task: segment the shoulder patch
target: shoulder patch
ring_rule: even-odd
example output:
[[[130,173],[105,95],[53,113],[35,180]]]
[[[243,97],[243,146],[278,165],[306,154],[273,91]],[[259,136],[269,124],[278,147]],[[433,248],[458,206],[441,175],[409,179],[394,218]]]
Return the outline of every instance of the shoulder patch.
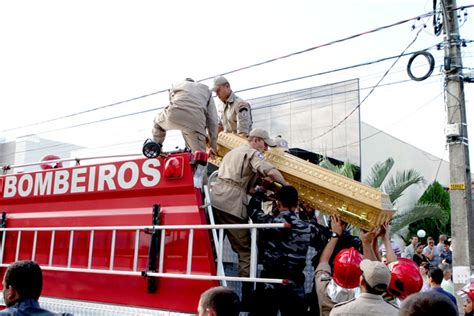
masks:
[[[239,116],[243,118],[247,118],[248,116],[248,111],[245,109],[243,109],[239,111]]]
[[[260,152],[258,152],[256,156],[261,160],[264,160],[265,159],[264,155]]]

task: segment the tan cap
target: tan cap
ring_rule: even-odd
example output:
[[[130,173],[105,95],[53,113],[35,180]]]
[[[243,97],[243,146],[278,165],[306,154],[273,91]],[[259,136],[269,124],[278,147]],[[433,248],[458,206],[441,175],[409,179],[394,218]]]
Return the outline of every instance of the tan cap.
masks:
[[[388,267],[383,263],[379,261],[373,261],[365,259],[360,263],[360,268],[363,272],[363,276],[369,286],[375,289],[379,289],[384,290],[389,285],[391,277],[391,273]]]
[[[229,82],[225,77],[221,76],[214,78],[214,83],[212,89],[213,92],[215,92],[219,86],[230,83]]]
[[[275,141],[269,137],[269,135],[267,131],[263,129],[259,128],[255,128],[250,132],[248,136],[251,137],[257,137],[263,139],[266,144],[271,147],[275,147],[276,145]]]

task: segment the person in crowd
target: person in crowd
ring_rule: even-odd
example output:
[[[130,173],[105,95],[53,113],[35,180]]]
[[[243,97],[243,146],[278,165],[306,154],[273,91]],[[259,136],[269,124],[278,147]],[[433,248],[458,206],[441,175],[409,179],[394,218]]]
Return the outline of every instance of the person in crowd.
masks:
[[[430,267],[434,267],[435,268],[439,266],[440,260],[438,248],[434,243],[435,243],[433,238],[428,236],[427,241],[427,245],[423,250],[423,254],[428,258],[430,263]]]
[[[247,137],[252,129],[252,116],[250,104],[238,97],[232,90],[228,80],[224,77],[220,76],[215,78],[212,90],[216,93],[218,100],[217,104],[219,113],[219,130],[222,131],[237,134],[243,137]]]
[[[23,261],[17,261],[11,264],[6,270],[3,281],[3,288],[4,302],[7,308],[4,310],[0,311],[0,315],[30,315],[49,316],[58,315],[40,307],[38,300],[41,294],[43,283],[42,271],[40,267],[36,262],[28,260]]]
[[[194,151],[206,151],[206,143],[208,139],[212,154],[216,154],[217,148],[218,122],[217,111],[209,87],[203,84],[195,82],[189,78],[174,85],[170,91],[170,104],[161,112],[156,115],[152,132],[154,141],[157,143],[162,144],[166,136],[166,131],[174,129],[181,130],[187,147]]]
[[[360,279],[361,294],[358,298],[335,305],[330,314],[330,316],[344,315],[379,315],[383,316],[398,315],[398,307],[385,301],[382,296],[386,291],[390,283],[391,273],[388,267],[383,263],[379,261],[372,261],[365,258],[360,265],[362,272]]]
[[[438,243],[437,245],[439,255],[444,249],[445,243],[448,239],[447,235],[446,234],[441,234],[439,237]]]
[[[474,316],[473,299],[474,301],[474,289],[472,288],[468,288],[468,290],[463,291],[466,295],[464,299],[463,307],[464,313],[465,316]]]
[[[354,297],[356,291],[347,288],[347,284],[352,282],[343,277],[344,275],[349,277],[352,276],[357,278],[360,273],[359,262],[358,256],[362,257],[355,248],[350,248],[348,258],[350,258],[346,265],[335,265],[338,267],[342,266],[346,269],[334,271],[334,273],[341,273],[333,279],[333,269],[330,264],[330,260],[336,248],[339,239],[345,228],[345,223],[336,216],[331,216],[331,236],[323,250],[319,260],[319,263],[315,270],[315,287],[318,301],[320,316],[327,316],[330,312],[335,304],[348,300]],[[346,270],[351,272],[344,273]],[[371,247],[371,241],[368,246]],[[343,284],[346,288],[342,288]]]
[[[427,256],[423,254],[423,251],[425,247],[423,244],[419,243],[416,247],[415,249],[415,253],[412,259],[419,266],[424,262],[426,262],[429,264],[430,261]]]
[[[451,244],[447,239],[444,243],[442,252],[440,253],[441,263],[451,265],[452,263],[452,252],[450,248]]]
[[[248,194],[252,188],[252,184],[258,176],[267,177],[275,181],[285,185],[286,183],[281,173],[270,163],[265,158],[264,153],[268,148],[268,146],[274,146],[274,141],[269,137],[268,132],[262,129],[254,129],[249,134],[248,143],[233,149],[225,155],[219,167],[218,176],[212,186],[211,195],[211,201],[215,214],[215,220],[217,224],[247,224],[249,219],[247,207],[249,201]],[[226,232],[232,248],[238,254],[239,260],[239,276],[248,278],[250,270],[250,234],[248,229],[229,229]],[[245,281],[242,285],[242,303],[245,307],[251,294],[253,285]]]
[[[198,308],[198,316],[238,316],[240,312],[240,308],[239,305],[240,303],[238,295],[231,289],[226,287],[218,286],[209,289],[202,293],[199,301]]]
[[[429,263],[427,262],[423,262],[419,265],[419,269],[421,276],[422,274],[423,281],[423,285],[421,291],[421,292],[425,292],[430,290],[429,275]]]
[[[429,274],[430,282],[430,286],[432,290],[427,293],[429,293],[436,292],[446,296],[447,297],[452,301],[455,306],[457,306],[457,303],[456,298],[450,293],[441,288],[441,284],[443,279],[443,272],[441,269],[437,268],[431,268]]]
[[[406,247],[402,255],[402,257],[412,259],[415,253],[415,249],[418,243],[418,238],[415,234],[414,236],[412,236],[410,240],[410,244]]]
[[[434,292],[421,292],[414,294],[410,295],[407,299],[403,301],[399,311],[399,316],[431,316],[435,315],[452,316],[457,316],[458,314],[457,308],[449,298],[442,294]]]
[[[256,302],[258,301],[256,315],[277,315],[279,310],[281,316],[303,315],[305,311],[305,296],[304,287],[305,277],[303,273],[305,266],[308,247],[318,240],[316,227],[300,219],[296,213],[298,206],[298,192],[293,186],[283,186],[276,194],[277,210],[266,215],[262,209],[262,196],[258,194],[253,197],[249,204],[249,210],[250,216],[254,223],[283,223],[291,225],[291,229],[276,228],[272,229],[263,229],[258,236],[261,241],[263,256],[262,261],[263,269],[261,273],[261,278],[276,278],[290,280],[288,285],[266,283],[258,285]]]
[[[443,269],[443,279],[441,285],[442,288],[446,291],[454,295],[455,293],[454,285],[452,279],[452,269],[450,265],[445,265]]]
[[[328,262],[337,244],[337,236],[344,228],[343,222],[337,217],[332,217],[331,224],[334,237],[330,239],[323,251],[318,267],[316,268],[315,283],[320,310],[320,314],[325,316],[329,314],[335,304],[340,303],[354,296],[359,289],[349,290],[361,284],[359,276],[363,273],[358,266],[360,261],[357,260],[357,251],[353,248],[341,250],[336,257],[333,270]],[[397,258],[391,246],[388,225],[386,224],[380,227],[375,228],[370,231],[361,233],[362,245],[365,259],[373,260],[377,260],[378,247],[377,238],[381,236],[386,247],[389,260],[393,262]],[[342,257],[341,252],[346,252]],[[348,262],[346,258],[351,258]]]

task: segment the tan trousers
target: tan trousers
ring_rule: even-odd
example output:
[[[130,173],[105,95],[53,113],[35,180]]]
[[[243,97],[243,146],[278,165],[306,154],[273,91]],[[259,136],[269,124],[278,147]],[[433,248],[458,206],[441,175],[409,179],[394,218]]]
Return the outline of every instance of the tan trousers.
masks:
[[[228,230],[224,230],[230,242],[232,249],[238,254],[239,260],[239,277],[249,277],[250,273],[250,233],[249,229],[230,229]],[[248,224],[248,220],[245,220],[222,211],[218,209],[214,208],[214,211],[216,224]]]
[[[167,121],[161,121],[163,122],[156,123],[155,121],[152,133],[154,141],[158,143],[163,144],[164,140],[166,136],[166,131],[176,129],[181,130],[184,139],[186,144],[186,147],[190,148],[193,153],[198,150],[202,151],[206,151],[206,137],[201,134],[191,130],[185,129],[181,126],[171,123]]]

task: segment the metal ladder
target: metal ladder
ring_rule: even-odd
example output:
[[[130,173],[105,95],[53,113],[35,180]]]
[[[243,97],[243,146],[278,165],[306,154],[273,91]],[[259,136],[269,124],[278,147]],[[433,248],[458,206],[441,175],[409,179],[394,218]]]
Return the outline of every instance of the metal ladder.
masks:
[[[33,232],[33,239],[31,260],[35,260],[36,256],[38,235],[39,232],[51,232],[48,263],[41,266],[43,270],[71,272],[94,273],[118,275],[141,276],[164,278],[173,278],[203,280],[231,281],[277,283],[283,284],[288,281],[283,279],[256,278],[257,258],[256,239],[257,229],[272,228],[289,229],[288,225],[281,223],[276,224],[239,224],[217,225],[213,224],[207,225],[171,225],[149,226],[106,226],[84,227],[28,227],[0,228],[2,239],[0,253],[0,267],[7,267],[11,262],[4,262],[5,243],[7,235],[17,231],[15,262],[19,259],[20,251],[22,244],[22,232]],[[251,262],[250,277],[242,277],[226,276],[218,272],[216,275],[196,274],[192,273],[194,233],[197,230],[210,230],[216,230],[218,244],[217,259],[218,271],[223,271],[222,259],[224,234],[224,229],[251,229]],[[189,232],[185,273],[170,273],[164,271],[165,247],[166,231],[184,230]],[[138,256],[140,233],[145,232],[157,232],[161,234],[160,246],[158,260],[158,271],[138,271]],[[130,231],[135,232],[133,259],[133,266],[131,270],[119,270],[114,268],[117,232]],[[91,267],[94,254],[94,238],[95,232],[108,231],[112,233],[108,269],[99,269]],[[89,232],[89,243],[87,263],[87,268],[78,268],[72,267],[74,236],[75,232]],[[57,266],[53,265],[54,247],[57,232],[69,232],[69,245],[66,266]]]

